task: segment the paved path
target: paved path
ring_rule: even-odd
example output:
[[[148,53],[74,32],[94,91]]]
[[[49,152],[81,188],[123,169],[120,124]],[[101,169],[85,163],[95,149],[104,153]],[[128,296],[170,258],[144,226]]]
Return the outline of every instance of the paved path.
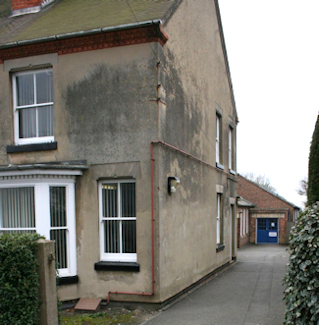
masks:
[[[282,299],[283,295],[283,289],[282,282],[289,256],[287,250],[287,246],[275,245],[248,245],[238,251],[237,263],[183,299],[145,323],[147,325],[258,325],[282,325],[284,318],[284,311],[285,305]]]

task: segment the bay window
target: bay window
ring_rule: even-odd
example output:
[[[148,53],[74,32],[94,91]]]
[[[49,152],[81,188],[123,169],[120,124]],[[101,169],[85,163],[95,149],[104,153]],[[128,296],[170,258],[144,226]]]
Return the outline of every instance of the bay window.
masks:
[[[74,176],[66,176],[60,177],[56,175],[52,178],[48,178],[41,175],[27,175],[0,179],[0,233],[15,233],[36,232],[48,239],[55,241],[55,253],[58,264],[59,273],[60,277],[76,275],[76,257],[75,224],[75,180]]]

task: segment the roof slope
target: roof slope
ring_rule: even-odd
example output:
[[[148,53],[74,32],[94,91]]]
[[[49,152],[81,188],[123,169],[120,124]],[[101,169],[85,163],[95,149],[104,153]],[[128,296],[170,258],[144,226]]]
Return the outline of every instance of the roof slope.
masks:
[[[256,205],[257,208],[274,208],[283,207],[277,202],[281,201],[284,205],[288,205],[293,208],[300,209],[299,207],[283,198],[283,197],[266,189],[254,182],[238,174],[238,195],[242,196],[242,197]]]
[[[2,0],[0,10],[0,43],[8,43],[18,41],[28,40],[58,35],[104,28],[147,21],[151,20],[164,19],[175,3],[180,2],[176,0],[64,0],[56,1],[45,9],[38,13],[26,15],[18,17],[11,17],[1,18],[6,13],[8,13],[8,4],[11,0]]]

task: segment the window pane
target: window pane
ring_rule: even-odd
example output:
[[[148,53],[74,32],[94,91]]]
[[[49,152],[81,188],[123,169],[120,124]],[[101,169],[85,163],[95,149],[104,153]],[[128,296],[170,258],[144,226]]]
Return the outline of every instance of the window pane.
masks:
[[[64,227],[67,225],[66,220],[66,208],[65,191],[65,187],[50,187],[50,211],[51,223],[51,227]]]
[[[104,231],[106,235],[105,239],[104,248],[104,252],[107,253],[120,253],[120,244],[119,240],[120,236],[119,231],[120,229],[119,224],[120,226],[120,221],[114,220],[108,220],[104,221],[104,227],[105,227]]]
[[[67,227],[66,209],[66,187],[50,187],[50,223],[51,227],[58,228]],[[56,258],[60,269],[68,267],[67,262],[67,229],[50,229],[50,239],[55,241]]]
[[[53,134],[53,107],[51,106],[45,106],[43,107],[38,107],[38,135],[39,137],[44,136],[52,136]]]
[[[34,187],[24,187],[22,188],[4,188],[0,189],[0,228],[35,228],[34,198]]]
[[[258,219],[258,230],[266,230],[266,219]]]
[[[27,108],[25,109],[20,109],[19,112],[19,138],[25,138],[36,137],[36,108]]]
[[[136,220],[124,220],[126,221],[122,221],[122,228],[123,246],[123,253],[136,253]]]
[[[135,183],[122,183],[121,186],[121,206],[122,210],[121,213],[122,217],[136,217],[135,196]]]
[[[44,71],[40,73],[36,73],[36,90],[37,102],[38,104],[51,102],[53,101],[52,90],[53,89],[52,84],[52,72],[50,71]]]
[[[16,76],[17,104],[19,106],[26,105],[30,105],[34,104],[34,89],[33,74],[27,74],[23,75]]]
[[[102,203],[103,213],[103,217],[107,217],[108,218],[113,217],[117,217],[117,184],[103,184],[102,187],[102,198],[103,202]]]
[[[58,268],[61,269],[66,268],[68,267],[67,262],[67,230],[65,229],[55,229],[50,231],[50,239],[55,241],[55,245],[56,259],[58,263]]]

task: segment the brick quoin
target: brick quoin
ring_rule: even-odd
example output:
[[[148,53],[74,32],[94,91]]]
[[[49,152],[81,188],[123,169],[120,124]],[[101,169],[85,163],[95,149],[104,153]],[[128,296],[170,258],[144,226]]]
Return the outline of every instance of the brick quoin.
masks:
[[[11,0],[12,10],[17,10],[21,9],[34,7],[36,6],[40,6],[42,2],[41,0]]]

